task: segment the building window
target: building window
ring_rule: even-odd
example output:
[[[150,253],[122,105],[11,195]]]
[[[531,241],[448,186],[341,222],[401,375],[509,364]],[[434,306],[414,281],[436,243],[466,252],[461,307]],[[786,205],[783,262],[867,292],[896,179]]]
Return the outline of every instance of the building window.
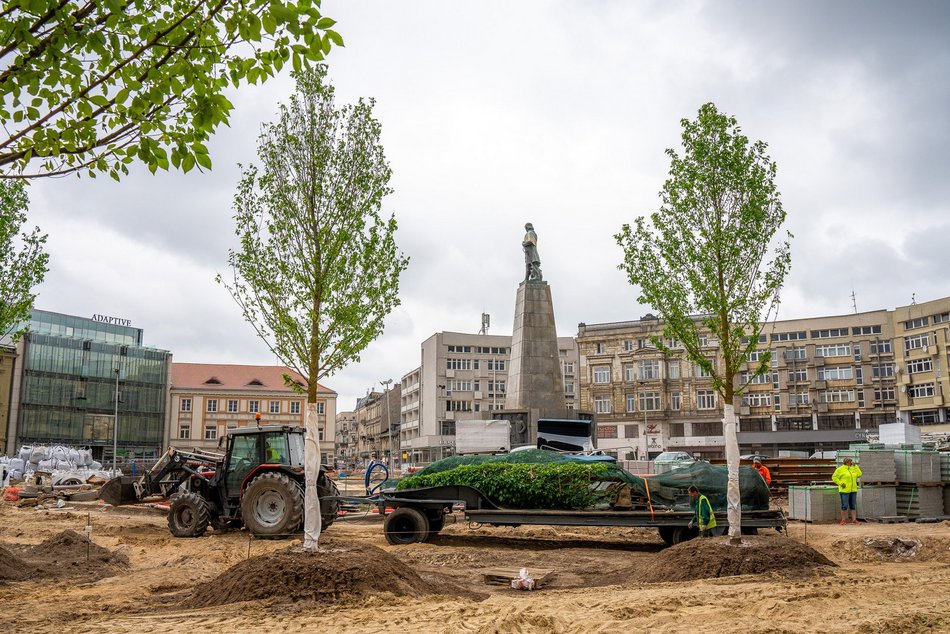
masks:
[[[205,426],[204,439],[206,440],[213,440],[217,438],[217,426]]]
[[[506,360],[487,360],[487,369],[497,371],[506,371]]]
[[[807,335],[806,331],[797,331],[799,332],[783,333],[776,333],[771,335],[771,341],[791,341],[802,340],[806,339]]]
[[[632,394],[627,394],[625,398],[625,402],[626,412],[631,413],[636,411],[636,395]]]
[[[929,325],[929,317],[923,317],[915,319],[909,320],[904,323],[905,330],[908,330],[925,327]]]
[[[604,354],[605,352],[605,344],[602,342],[597,342],[595,345],[595,354]]]
[[[907,364],[907,370],[909,374],[912,374],[924,372],[931,372],[933,368],[932,360],[928,359],[909,361]]]
[[[180,402],[180,412],[192,412],[192,398],[182,398]]]
[[[807,382],[807,373],[806,369],[796,369],[788,371],[788,383]]]
[[[611,439],[618,438],[618,431],[616,425],[597,425],[597,439]]]
[[[659,360],[644,360],[639,362],[638,367],[638,380],[652,380],[659,379],[659,366],[660,368]]]
[[[896,391],[894,387],[885,387],[883,388],[875,388],[874,393],[874,401],[896,401]]]
[[[630,439],[639,437],[639,425],[635,424],[625,424],[624,427],[624,437]]]
[[[853,370],[851,366],[839,366],[835,367],[822,367],[817,369],[817,380],[851,380],[853,377]]]
[[[916,349],[924,349],[928,347],[929,341],[929,334],[921,334],[919,335],[904,338],[905,353]]]
[[[660,411],[660,392],[650,391],[652,392],[641,392],[639,395],[639,403],[641,411]]]
[[[294,401],[290,402],[290,413],[293,414],[299,415],[300,413],[300,402],[298,401]]]
[[[681,392],[670,392],[670,402],[671,410],[676,411],[681,410]]]
[[[623,366],[624,378],[624,382],[631,382],[636,380],[635,367],[633,364],[626,364]]]
[[[447,369],[452,370],[470,370],[474,368],[477,369],[477,361],[473,361],[472,359],[446,358]]]
[[[190,439],[190,426],[181,426],[179,430],[179,439]]]
[[[944,323],[950,321],[950,311],[945,313],[939,314],[933,316],[933,322],[935,325],[940,323]]]
[[[320,401],[322,402],[317,402],[316,405],[317,415],[321,415],[325,414],[325,402]]]
[[[440,427],[441,435],[446,436],[454,436],[456,433],[456,426],[454,421],[442,421]]]
[[[830,345],[826,345],[816,346],[815,353],[817,357],[851,356],[851,348],[849,344],[834,344]]]
[[[610,382],[610,370],[609,366],[596,366],[594,369],[594,383],[598,383],[603,384]]]
[[[809,396],[807,391],[797,392],[789,393],[788,398],[789,406],[808,406],[810,402]]]
[[[802,346],[798,347],[791,347],[786,350],[785,354],[785,358],[789,360],[798,359],[806,359],[806,348]]]
[[[870,346],[870,350],[871,354],[888,354],[892,353],[892,348],[891,341],[881,341],[871,342]]]
[[[564,362],[562,366],[563,368],[563,374],[568,376],[572,376],[575,371],[574,362]]]
[[[711,410],[716,408],[716,395],[714,391],[708,390],[699,390],[697,393],[697,409],[702,410]]]
[[[598,396],[594,398],[595,413],[601,413],[603,414],[610,413],[611,409],[610,404],[610,396]]]
[[[268,410],[270,414],[280,414],[280,401],[270,401],[269,404],[269,410]]]
[[[238,400],[229,399],[227,403],[227,409],[228,413],[238,413]]]
[[[488,381],[488,393],[505,393],[506,389],[506,381]]]
[[[249,403],[249,412],[253,414],[260,411],[260,404],[258,400],[250,400]]]
[[[216,412],[217,410],[217,399],[209,399],[207,402],[207,412]]]
[[[924,383],[922,384],[914,385],[908,387],[908,393],[911,398],[925,398],[934,396],[934,383]]]
[[[911,425],[929,425],[939,423],[937,410],[931,410],[929,411],[911,412]]]
[[[717,421],[718,422],[711,422],[691,423],[691,436],[698,437],[723,436],[723,430],[722,423]]]
[[[772,394],[763,392],[752,392],[743,395],[743,404],[750,407],[763,407],[772,405]]]
[[[669,425],[670,435],[672,437],[685,437],[685,427],[684,423],[672,423]]]
[[[624,340],[623,345],[623,347],[624,351],[629,352],[634,350],[634,342],[631,340]]]
[[[872,376],[877,378],[888,377],[894,377],[894,364],[890,363],[885,363],[883,364],[877,364],[872,367]]]
[[[819,402],[824,403],[834,403],[855,402],[855,394],[854,390],[828,390],[819,392]]]
[[[835,328],[831,329],[815,330],[811,331],[811,338],[826,338],[843,337],[848,336],[848,328]]]
[[[766,373],[755,377],[752,372],[743,372],[741,375],[741,381],[743,384],[762,385],[777,382],[777,373]]]
[[[667,365],[667,375],[669,379],[681,379],[680,370],[680,363],[677,359],[677,361],[669,361]]]
[[[570,395],[575,395],[575,385],[574,381],[565,381],[565,394]]]
[[[852,335],[864,335],[881,334],[883,328],[879,325],[870,326],[852,327]]]
[[[446,401],[446,411],[461,412],[467,412],[472,411],[472,405],[471,401],[451,400]]]
[[[699,364],[695,365],[695,369],[694,376],[698,378],[708,378],[712,376],[712,369],[715,365],[714,360],[708,360],[711,365],[710,369],[707,369],[700,365]]]

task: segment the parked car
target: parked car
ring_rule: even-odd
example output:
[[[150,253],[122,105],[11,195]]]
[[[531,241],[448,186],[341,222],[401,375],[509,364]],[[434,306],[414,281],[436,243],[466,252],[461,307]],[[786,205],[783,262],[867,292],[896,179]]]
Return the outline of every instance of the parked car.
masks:
[[[747,454],[745,455],[740,455],[740,460],[745,461],[753,461],[756,459],[763,460],[761,461],[767,460],[771,457],[763,454]]]
[[[697,461],[687,452],[683,451],[667,451],[658,455],[653,461],[654,465],[653,470],[656,474],[664,473],[680,467],[686,466]]]

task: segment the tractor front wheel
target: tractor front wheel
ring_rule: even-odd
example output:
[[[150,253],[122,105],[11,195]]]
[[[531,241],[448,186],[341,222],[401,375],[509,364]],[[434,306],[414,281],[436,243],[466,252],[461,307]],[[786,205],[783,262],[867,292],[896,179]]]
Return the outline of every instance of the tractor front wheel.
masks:
[[[173,497],[170,504],[168,515],[168,523],[170,531],[175,537],[197,537],[203,535],[209,525],[210,517],[207,502],[201,495],[193,492],[179,494]]]
[[[277,537],[290,536],[299,530],[303,516],[304,494],[300,485],[283,473],[270,472],[258,476],[247,486],[241,499],[241,513],[244,524],[251,533],[260,537]]]

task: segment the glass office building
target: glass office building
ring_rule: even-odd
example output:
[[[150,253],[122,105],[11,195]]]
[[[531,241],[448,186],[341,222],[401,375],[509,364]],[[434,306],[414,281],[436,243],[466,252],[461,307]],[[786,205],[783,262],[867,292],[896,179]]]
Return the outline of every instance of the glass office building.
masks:
[[[163,449],[171,352],[141,346],[142,330],[130,326],[35,310],[29,323],[29,330],[18,343],[19,369],[14,387],[16,401],[8,435],[17,447],[27,444],[58,444],[90,447],[95,458],[107,463],[112,461],[113,430],[116,408],[116,382],[118,370],[118,450],[120,462],[136,459],[155,459]]]

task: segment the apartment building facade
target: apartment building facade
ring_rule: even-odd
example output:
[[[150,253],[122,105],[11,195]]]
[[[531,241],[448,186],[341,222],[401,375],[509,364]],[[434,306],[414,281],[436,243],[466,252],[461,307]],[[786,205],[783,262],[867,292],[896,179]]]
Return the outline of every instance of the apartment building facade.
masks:
[[[838,449],[864,439],[882,423],[903,421],[936,431],[950,430],[947,423],[947,345],[950,338],[950,297],[922,304],[855,314],[780,321],[768,327],[760,338],[759,346],[735,379],[747,389],[734,403],[739,419],[739,442],[742,453],[760,452],[776,456],[781,450],[810,451]],[[701,367],[688,361],[676,342],[665,342],[673,354],[663,353],[651,341],[662,334],[662,323],[650,314],[637,321],[606,324],[580,324],[577,341],[580,363],[581,406],[596,412],[599,447],[626,458],[650,458],[665,450],[683,450],[705,457],[722,457],[724,448],[721,428],[722,402]],[[763,376],[753,377],[761,356],[771,351],[771,368]],[[704,348],[710,361],[719,365],[717,342],[707,337]]]
[[[304,378],[284,366],[178,363],[173,363],[171,371],[170,403],[167,445],[187,449],[191,448],[216,449],[219,441],[230,429],[257,424],[257,413],[262,424],[304,426],[307,397],[285,384],[284,375],[291,375],[301,387],[306,384]],[[337,454],[336,442],[336,393],[321,384],[318,388],[317,409],[321,448],[321,464],[332,464]]]
[[[511,336],[449,332],[438,332],[421,343],[421,365],[402,377],[400,405],[400,453],[405,455],[405,462],[411,465],[429,463],[455,454],[455,424],[461,420],[486,420],[492,418],[492,413],[504,409],[510,364]],[[568,409],[575,409],[577,350],[572,337],[558,337],[558,348],[565,380],[565,404]]]

